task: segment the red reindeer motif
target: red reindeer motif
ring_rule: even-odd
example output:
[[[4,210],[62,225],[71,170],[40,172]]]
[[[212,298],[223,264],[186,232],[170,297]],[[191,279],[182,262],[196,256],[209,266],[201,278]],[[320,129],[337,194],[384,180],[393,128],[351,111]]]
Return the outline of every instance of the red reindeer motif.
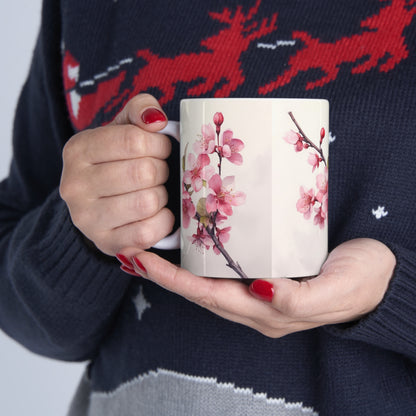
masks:
[[[379,13],[366,19],[361,22],[361,27],[368,29],[363,32],[349,37],[344,37],[333,43],[326,43],[317,38],[313,38],[308,33],[299,31],[293,32],[293,38],[302,40],[305,44],[304,48],[298,51],[296,55],[292,56],[289,61],[287,70],[274,81],[264,86],[259,88],[259,93],[264,95],[287,84],[301,72],[305,72],[311,69],[321,69],[325,75],[317,81],[311,81],[306,84],[307,90],[322,86],[336,79],[342,64],[360,62],[351,70],[351,74],[360,74],[376,67],[381,59],[388,57],[378,68],[380,72],[387,72],[394,68],[399,62],[408,57],[409,52],[406,46],[403,34],[404,29],[409,26],[416,11],[415,7],[409,8],[416,0],[391,0],[391,4],[381,9]],[[383,3],[387,0],[379,0]]]
[[[209,12],[210,18],[227,26],[216,34],[200,42],[201,50],[197,52],[179,54],[171,58],[158,56],[148,49],[136,51],[136,58],[145,60],[145,65],[135,74],[129,87],[124,87],[128,78],[128,64],[120,63],[118,71],[109,73],[107,77],[99,77],[91,82],[96,85],[95,91],[87,94],[82,94],[82,83],[78,82],[79,64],[67,50],[63,64],[66,95],[73,125],[80,130],[91,125],[99,113],[115,112],[128,100],[140,92],[155,90],[160,92],[159,101],[163,105],[172,100],[179,84],[190,86],[185,93],[189,96],[199,96],[212,91],[215,97],[228,96],[245,82],[241,61],[242,54],[249,48],[254,41],[277,30],[277,12],[269,18],[254,20],[262,0],[256,0],[255,4],[245,14],[242,6],[238,6],[235,11],[225,8],[220,12]],[[289,83],[300,73],[319,68],[324,74],[321,79],[306,83],[306,90],[322,86],[336,79],[343,63],[356,64],[351,70],[351,74],[360,74],[378,67],[379,72],[388,72],[409,55],[404,36],[404,31],[411,23],[416,10],[416,0],[389,0],[390,2],[376,14],[367,18],[361,22],[362,32],[348,37],[344,37],[332,43],[322,41],[303,31],[293,31],[293,38],[303,41],[305,46],[290,58],[286,70],[270,83],[258,89],[259,94],[265,95]],[[387,0],[378,0],[384,4]]]
[[[276,30],[277,12],[269,18],[264,18],[260,22],[254,20],[262,0],[257,0],[245,15],[242,6],[238,6],[234,13],[226,7],[222,12],[210,12],[209,16],[214,20],[228,25],[216,34],[200,42],[201,51],[187,54],[183,53],[171,58],[158,56],[148,49],[137,51],[136,57],[143,59],[147,62],[134,77],[131,87],[120,91],[127,72],[123,71],[108,81],[99,81],[96,92],[82,96],[77,93],[73,85],[73,81],[64,72],[65,83],[67,87],[67,98],[69,106],[72,110],[72,121],[76,128],[81,129],[89,126],[99,112],[109,112],[120,107],[128,100],[140,92],[154,89],[160,92],[159,102],[163,105],[170,101],[174,96],[178,83],[194,85],[185,92],[189,96],[198,96],[218,88],[214,93],[215,97],[227,96],[246,80],[241,65],[241,56],[249,47],[253,41]],[[72,57],[65,60],[73,66],[77,64]],[[69,65],[66,71],[70,69]]]
[[[201,79],[200,83],[188,89],[187,96],[198,96],[212,90],[221,83],[225,83],[213,94],[217,97],[227,96],[245,81],[240,59],[243,52],[247,50],[253,41],[276,30],[277,13],[273,14],[270,20],[264,18],[260,23],[252,20],[257,12],[262,0],[257,0],[254,6],[245,15],[242,10],[242,6],[238,6],[234,14],[226,7],[221,13],[210,12],[210,17],[217,21],[229,25],[217,34],[200,42],[205,52],[181,54],[171,58],[161,57],[148,50],[139,50],[136,55],[146,60],[148,64],[142,68],[134,79],[133,91],[129,92],[129,99],[139,92],[154,88],[158,89],[161,93],[159,100],[162,105],[170,101],[174,96],[177,83],[190,83]]]

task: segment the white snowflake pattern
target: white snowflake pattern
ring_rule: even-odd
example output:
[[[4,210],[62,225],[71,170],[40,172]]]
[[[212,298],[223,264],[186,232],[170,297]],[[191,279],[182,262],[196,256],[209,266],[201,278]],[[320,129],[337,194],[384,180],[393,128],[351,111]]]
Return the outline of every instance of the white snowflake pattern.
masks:
[[[378,221],[379,220],[384,217],[388,215],[388,211],[386,211],[384,206],[378,206],[378,208],[376,209],[372,209],[372,213],[375,217]]]
[[[144,287],[140,286],[139,291],[136,296],[132,298],[132,300],[136,309],[137,313],[138,320],[141,320],[144,312],[151,307],[151,305],[146,299],[144,296],[143,292],[143,288]]]

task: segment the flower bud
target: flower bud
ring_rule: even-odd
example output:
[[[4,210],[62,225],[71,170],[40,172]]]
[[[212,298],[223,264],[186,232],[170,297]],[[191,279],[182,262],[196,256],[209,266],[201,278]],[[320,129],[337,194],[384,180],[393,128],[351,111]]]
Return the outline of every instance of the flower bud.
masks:
[[[322,143],[323,139],[325,136],[325,130],[323,126],[320,131],[320,143]]]
[[[220,127],[224,121],[224,117],[222,113],[221,112],[217,112],[216,114],[215,112],[213,119],[214,123],[216,126],[216,131],[217,135],[220,133],[221,127]]]
[[[214,115],[213,119],[214,123],[217,127],[221,126],[224,121],[224,117],[222,113],[220,112],[216,112]]]

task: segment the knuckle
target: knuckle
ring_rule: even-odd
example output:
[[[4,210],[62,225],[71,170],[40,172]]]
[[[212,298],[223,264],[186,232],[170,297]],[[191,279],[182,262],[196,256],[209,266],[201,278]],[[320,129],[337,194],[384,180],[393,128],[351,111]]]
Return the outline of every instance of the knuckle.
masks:
[[[145,249],[149,248],[155,243],[156,239],[156,235],[155,231],[152,226],[148,224],[144,221],[143,221],[138,224],[138,226],[133,237],[133,243],[138,247]]]
[[[124,126],[124,131],[122,137],[122,144],[121,144],[128,154],[140,156],[146,155],[148,150],[147,142],[143,133],[137,126],[129,125]]]
[[[137,184],[140,188],[151,186],[155,184],[156,182],[157,171],[155,166],[151,159],[143,158],[135,163],[131,163],[131,169],[130,176],[134,184]]]
[[[84,194],[85,188],[84,184],[78,180],[73,180],[63,177],[60,184],[59,188],[59,192],[62,199],[69,204],[75,203],[80,197],[80,196]]]
[[[175,216],[168,208],[164,207],[159,211],[158,215],[160,219],[160,223],[163,224],[163,231],[165,235],[169,234],[172,231],[175,224]]]
[[[93,130],[87,129],[76,134],[69,139],[65,144],[62,151],[62,155],[64,162],[70,162],[84,155],[85,151],[86,143],[88,143],[87,138],[92,135]]]
[[[78,144],[79,142],[76,136],[73,136],[71,139],[66,142],[63,148],[62,152],[62,156],[64,163],[68,163],[69,161],[73,160],[75,156],[78,152],[77,150],[79,146]]]
[[[59,190],[59,194],[62,200],[67,201],[70,199],[71,191],[71,187],[67,180],[64,178],[62,178],[60,183]]]
[[[137,211],[142,213],[142,215],[146,217],[154,214],[158,211],[159,207],[159,198],[157,192],[154,190],[148,190],[144,192],[141,192],[139,196],[136,201],[136,207]]]

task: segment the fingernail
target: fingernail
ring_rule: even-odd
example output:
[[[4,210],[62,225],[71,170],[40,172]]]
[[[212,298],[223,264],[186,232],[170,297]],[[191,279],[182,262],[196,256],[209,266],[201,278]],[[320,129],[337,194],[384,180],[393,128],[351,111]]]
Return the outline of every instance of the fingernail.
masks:
[[[131,263],[127,257],[122,254],[118,253],[117,255],[116,253],[116,257],[120,262],[121,264],[130,269],[133,270],[134,268],[133,264]]]
[[[130,275],[137,277],[142,277],[142,276],[134,271],[134,270],[127,267],[123,265],[121,265],[120,268],[122,271]]]
[[[166,117],[163,112],[156,108],[148,108],[143,112],[141,117],[143,122],[146,124],[151,124],[157,122],[162,122],[167,120]]]
[[[132,260],[134,264],[135,268],[135,269],[144,274],[147,274],[147,270],[146,269],[139,259],[137,257],[133,257]]]
[[[272,301],[274,294],[274,288],[272,284],[266,281],[262,280],[256,280],[250,285],[249,289],[252,295],[258,299],[269,302],[273,302]]]

